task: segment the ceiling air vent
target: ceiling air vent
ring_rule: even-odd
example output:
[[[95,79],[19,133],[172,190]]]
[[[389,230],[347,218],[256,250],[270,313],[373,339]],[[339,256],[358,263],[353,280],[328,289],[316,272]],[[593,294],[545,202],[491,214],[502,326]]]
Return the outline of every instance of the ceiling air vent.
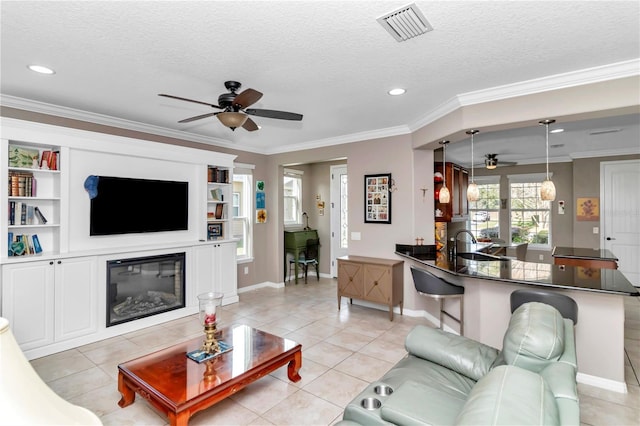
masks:
[[[415,4],[410,4],[400,9],[385,15],[376,20],[399,42],[405,41],[409,39],[426,33],[434,29],[422,13]]]

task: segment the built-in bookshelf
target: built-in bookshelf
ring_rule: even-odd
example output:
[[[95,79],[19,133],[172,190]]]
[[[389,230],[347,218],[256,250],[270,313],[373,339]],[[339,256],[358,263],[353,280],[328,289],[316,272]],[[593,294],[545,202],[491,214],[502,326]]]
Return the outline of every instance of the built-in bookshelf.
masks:
[[[8,257],[21,256],[30,256],[43,253],[56,254],[60,251],[61,189],[61,174],[62,156],[60,147],[32,143],[2,140],[3,150],[7,153],[6,192],[6,216],[3,222],[6,226],[3,230],[6,237],[3,246]]]
[[[219,167],[211,165],[207,167],[207,231],[206,229],[207,240],[221,240],[231,238],[230,219],[231,212],[230,208],[232,197],[232,170],[225,167]]]

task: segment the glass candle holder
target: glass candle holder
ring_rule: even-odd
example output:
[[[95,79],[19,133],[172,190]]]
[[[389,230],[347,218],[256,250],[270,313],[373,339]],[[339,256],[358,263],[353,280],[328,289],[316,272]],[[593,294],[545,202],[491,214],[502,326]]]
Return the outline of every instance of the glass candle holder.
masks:
[[[203,345],[202,350],[209,354],[220,352],[219,345],[215,338],[215,336],[217,329],[217,318],[216,313],[217,307],[221,305],[223,294],[215,292],[209,292],[198,295],[199,307],[199,319],[204,328],[205,338]]]

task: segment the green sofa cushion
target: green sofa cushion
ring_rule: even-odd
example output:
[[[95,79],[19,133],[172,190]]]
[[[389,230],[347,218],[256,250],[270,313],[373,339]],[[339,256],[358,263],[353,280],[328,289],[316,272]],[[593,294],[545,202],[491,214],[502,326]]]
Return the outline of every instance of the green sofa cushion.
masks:
[[[560,425],[560,418],[557,406],[553,395],[545,381],[540,375],[518,367],[508,365],[494,368],[491,372],[477,382],[456,421],[457,425]]]
[[[564,351],[565,326],[561,314],[552,306],[536,302],[531,302],[522,305],[513,312],[503,340],[503,349],[501,354],[507,364],[514,365],[536,372],[541,370],[552,361],[556,361],[560,358]]]
[[[497,349],[465,337],[424,326],[415,326],[407,336],[405,343],[405,347],[410,354],[438,364],[472,379],[477,381],[489,371],[498,354]]]

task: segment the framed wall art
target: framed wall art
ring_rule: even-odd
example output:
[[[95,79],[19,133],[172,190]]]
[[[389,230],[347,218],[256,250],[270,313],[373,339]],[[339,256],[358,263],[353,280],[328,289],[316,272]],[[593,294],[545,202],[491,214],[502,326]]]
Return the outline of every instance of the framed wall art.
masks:
[[[380,223],[391,224],[391,195],[390,186],[392,181],[390,172],[383,174],[365,175],[364,189],[365,197],[364,203],[365,207],[364,216],[365,214],[365,223]]]

